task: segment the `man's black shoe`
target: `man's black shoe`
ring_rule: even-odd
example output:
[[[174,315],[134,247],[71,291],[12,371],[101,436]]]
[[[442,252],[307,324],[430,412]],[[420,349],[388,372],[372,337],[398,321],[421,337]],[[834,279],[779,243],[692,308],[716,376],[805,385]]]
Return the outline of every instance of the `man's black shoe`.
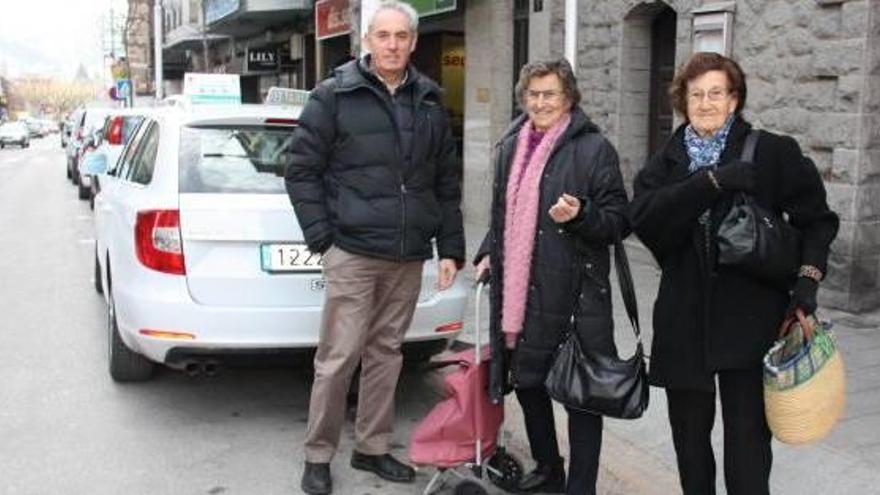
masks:
[[[389,454],[377,455],[369,455],[354,451],[351,458],[351,466],[356,469],[373,472],[382,478],[389,481],[410,483],[414,481],[415,476],[415,472],[413,468],[400,462]]]
[[[301,488],[307,495],[329,495],[332,491],[332,482],[330,472],[329,463],[315,463],[305,462],[305,467],[301,483]]]
[[[543,493],[560,494],[565,492],[566,479],[562,458],[558,463],[550,464],[540,464],[532,471],[523,476],[518,487],[519,493]]]

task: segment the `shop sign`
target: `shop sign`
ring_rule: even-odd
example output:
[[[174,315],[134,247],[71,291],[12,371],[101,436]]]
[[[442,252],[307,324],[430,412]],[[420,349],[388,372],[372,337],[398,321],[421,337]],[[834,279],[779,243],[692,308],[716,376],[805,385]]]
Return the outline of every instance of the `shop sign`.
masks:
[[[420,17],[424,17],[428,16],[456,10],[457,4],[457,0],[403,0],[408,3],[418,12]]]
[[[240,7],[240,0],[204,0],[205,18],[205,22],[209,24],[213,23],[238,11]]]
[[[318,0],[315,4],[315,13],[316,39],[320,40],[347,34],[351,32],[350,5],[349,0]]]
[[[276,46],[260,48],[249,48],[247,52],[247,59],[246,72],[256,72],[277,71],[279,66],[278,51]]]

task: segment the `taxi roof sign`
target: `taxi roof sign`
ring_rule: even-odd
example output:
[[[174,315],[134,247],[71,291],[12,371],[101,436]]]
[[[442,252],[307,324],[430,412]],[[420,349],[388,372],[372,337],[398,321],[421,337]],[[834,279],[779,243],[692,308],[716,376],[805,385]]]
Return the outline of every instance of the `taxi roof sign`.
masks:
[[[183,95],[193,104],[241,104],[241,98],[240,79],[238,74],[189,73],[185,73]]]
[[[311,92],[303,90],[289,88],[275,87],[271,87],[268,92],[264,103],[268,105],[291,106],[304,106]]]

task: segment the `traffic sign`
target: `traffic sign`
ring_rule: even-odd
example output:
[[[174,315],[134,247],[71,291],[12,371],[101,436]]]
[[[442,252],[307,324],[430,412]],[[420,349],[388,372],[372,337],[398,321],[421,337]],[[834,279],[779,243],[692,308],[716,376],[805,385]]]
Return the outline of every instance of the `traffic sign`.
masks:
[[[119,100],[127,100],[131,97],[132,93],[132,81],[129,79],[120,79],[116,81],[116,98]]]

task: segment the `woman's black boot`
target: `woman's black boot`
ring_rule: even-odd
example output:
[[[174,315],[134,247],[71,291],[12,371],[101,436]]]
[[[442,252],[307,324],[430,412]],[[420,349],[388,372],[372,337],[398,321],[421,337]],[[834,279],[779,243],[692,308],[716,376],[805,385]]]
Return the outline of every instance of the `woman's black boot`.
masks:
[[[560,494],[565,492],[566,479],[563,459],[559,458],[557,462],[549,464],[538,464],[534,470],[526,474],[521,481],[518,487],[520,493],[543,493]]]

